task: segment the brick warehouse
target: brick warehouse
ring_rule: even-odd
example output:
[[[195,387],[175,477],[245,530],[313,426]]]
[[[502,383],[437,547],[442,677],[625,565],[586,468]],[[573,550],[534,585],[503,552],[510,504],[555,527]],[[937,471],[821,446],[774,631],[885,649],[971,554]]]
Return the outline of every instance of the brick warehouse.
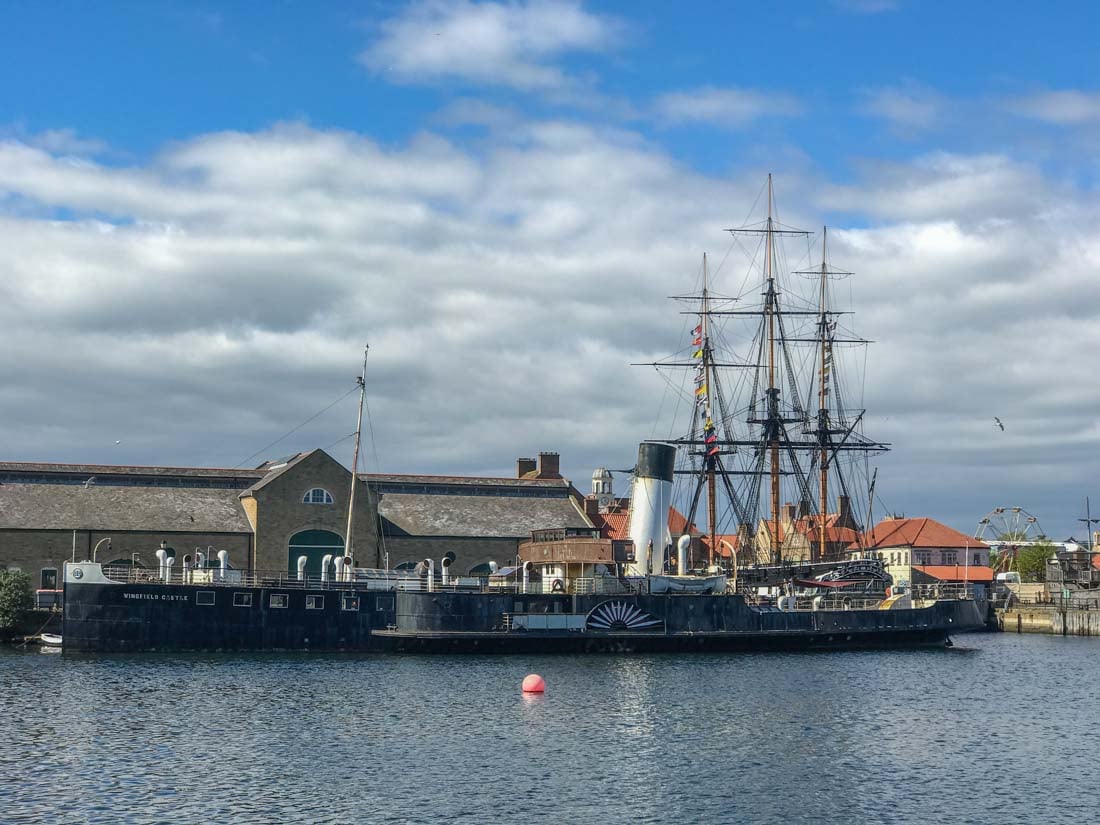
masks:
[[[351,472],[319,448],[251,469],[183,468],[0,462],[0,566],[28,571],[36,588],[53,589],[65,560],[91,558],[98,544],[98,561],[156,566],[155,551],[165,543],[178,558],[202,548],[205,553],[227,550],[232,566],[251,571],[294,571],[298,556],[307,556],[309,572],[319,570],[323,554],[344,552]],[[519,542],[541,527],[593,527],[584,513],[584,498],[560,473],[557,453],[541,453],[538,459],[518,459],[516,478],[483,478],[383,474],[359,476],[352,551],[358,567],[395,566],[455,552],[455,569],[462,573],[491,561],[503,564],[515,559]]]

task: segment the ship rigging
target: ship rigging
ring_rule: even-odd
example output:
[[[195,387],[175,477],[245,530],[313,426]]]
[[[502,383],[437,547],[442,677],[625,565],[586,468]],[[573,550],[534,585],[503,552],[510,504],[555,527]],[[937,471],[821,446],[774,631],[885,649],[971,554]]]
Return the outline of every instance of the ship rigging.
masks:
[[[867,496],[867,487],[858,485],[852,470],[889,446],[862,435],[865,410],[849,407],[847,387],[838,372],[840,349],[870,343],[845,329],[831,299],[831,283],[852,274],[829,266],[826,230],[821,233],[820,264],[786,271],[782,240],[810,237],[811,233],[783,225],[777,218],[770,174],[767,183],[767,216],[765,221],[728,230],[736,243],[755,237],[758,248],[748,251],[751,285],[732,298],[716,294],[707,256],[703,256],[700,291],[672,298],[694,305],[682,313],[697,322],[691,331],[690,356],[650,362],[651,367],[688,369],[692,375],[690,395],[691,423],[660,442],[684,447],[676,473],[688,531],[699,516],[705,518],[706,567],[727,570],[736,579],[738,567],[756,563],[776,565],[797,561],[832,561],[863,532],[849,503]],[[801,295],[785,284],[785,274],[806,278],[813,287]],[[829,491],[839,492],[837,513],[829,513]],[[732,341],[734,356],[724,354]],[[784,499],[795,502],[784,511]],[[794,534],[804,536],[800,546]]]

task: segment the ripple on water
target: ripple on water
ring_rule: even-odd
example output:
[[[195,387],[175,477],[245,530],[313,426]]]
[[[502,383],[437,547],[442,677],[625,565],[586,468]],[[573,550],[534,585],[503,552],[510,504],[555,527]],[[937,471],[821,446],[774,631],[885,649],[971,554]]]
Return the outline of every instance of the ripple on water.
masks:
[[[1090,795],[1080,793],[1100,730],[1091,710],[1100,678],[1100,641],[1003,634],[966,637],[963,650],[848,653],[616,657],[164,656],[65,657],[0,651],[0,822],[142,823],[307,821],[320,823],[491,822],[910,822],[1091,821]],[[518,689],[523,675],[534,670],[547,678],[547,695],[525,698]]]

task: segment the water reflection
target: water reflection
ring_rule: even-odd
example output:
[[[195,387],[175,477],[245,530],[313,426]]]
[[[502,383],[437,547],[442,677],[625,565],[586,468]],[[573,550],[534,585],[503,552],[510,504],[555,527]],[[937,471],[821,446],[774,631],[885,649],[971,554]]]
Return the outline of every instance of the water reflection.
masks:
[[[1006,635],[966,638],[967,654],[952,651],[621,657],[152,656],[60,657],[1,650],[0,659],[0,822],[195,822],[250,821],[377,822],[683,822],[990,821],[993,810],[1010,810],[1014,821],[1092,818],[1088,794],[1077,794],[1076,777],[1087,775],[1100,726],[1091,712],[1100,671],[1100,642]],[[524,674],[544,675],[546,695],[519,693]]]

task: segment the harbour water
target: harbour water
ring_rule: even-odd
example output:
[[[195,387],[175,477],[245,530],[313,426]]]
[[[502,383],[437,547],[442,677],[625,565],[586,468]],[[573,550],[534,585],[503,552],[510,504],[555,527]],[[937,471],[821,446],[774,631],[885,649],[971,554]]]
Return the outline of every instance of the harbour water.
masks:
[[[321,823],[898,822],[1095,822],[1095,759],[1100,739],[1100,641],[1010,634],[959,636],[955,649],[846,653],[620,657],[435,657],[264,655],[158,655],[78,657],[0,649],[0,823],[317,822]],[[546,677],[546,695],[521,696],[520,681],[530,671]]]

